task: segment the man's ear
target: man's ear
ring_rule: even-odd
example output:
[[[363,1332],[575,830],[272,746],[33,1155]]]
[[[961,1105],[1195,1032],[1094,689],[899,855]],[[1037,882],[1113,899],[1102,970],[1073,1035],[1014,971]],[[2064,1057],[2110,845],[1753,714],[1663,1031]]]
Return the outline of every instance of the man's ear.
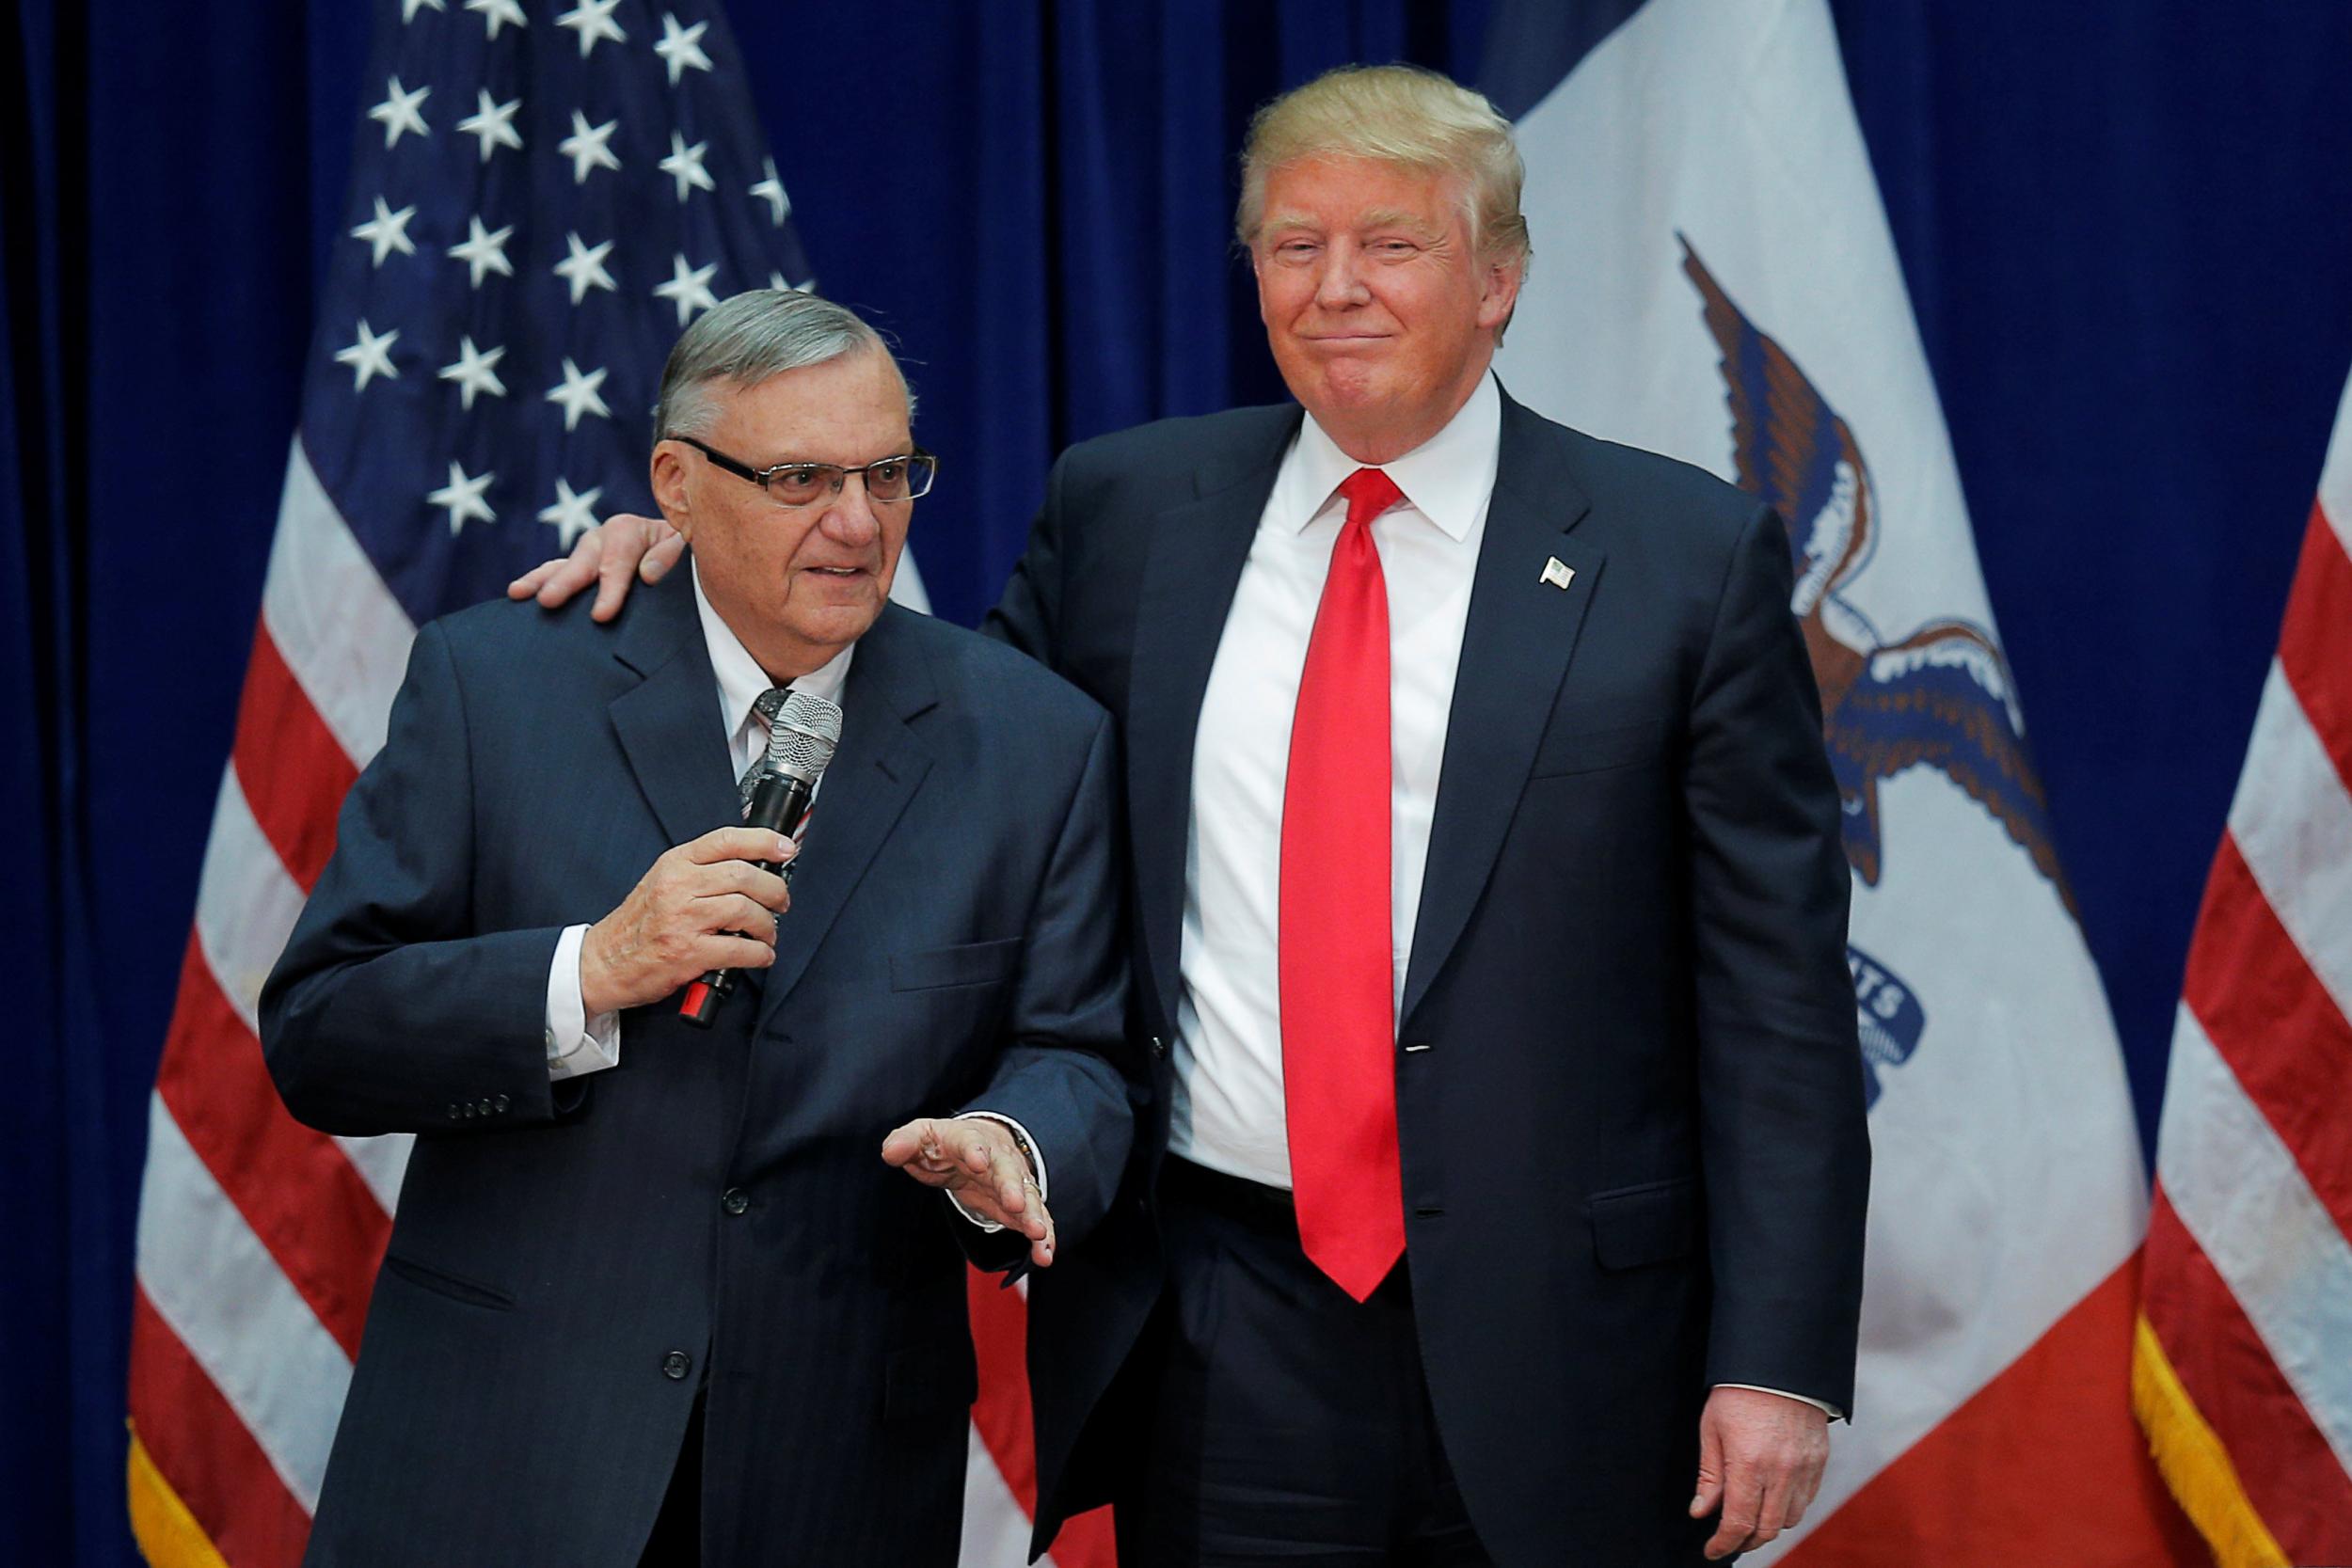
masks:
[[[692,518],[687,485],[687,467],[682,448],[675,441],[665,439],[657,443],[650,460],[650,483],[657,505],[669,524],[691,542]]]
[[[1477,316],[1478,325],[1483,328],[1498,329],[1508,321],[1514,309],[1524,274],[1524,263],[1505,261],[1493,262],[1486,270],[1484,288]]]

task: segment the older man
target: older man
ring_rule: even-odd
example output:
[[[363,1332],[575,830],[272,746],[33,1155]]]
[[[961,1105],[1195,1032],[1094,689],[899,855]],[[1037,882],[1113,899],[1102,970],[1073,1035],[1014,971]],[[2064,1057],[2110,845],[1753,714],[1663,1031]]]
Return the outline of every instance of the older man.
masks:
[[[964,1255],[1042,1266],[1105,1212],[1132,1143],[1127,1093],[1116,1069],[1127,970],[1104,910],[1119,907],[1111,727],[1102,710],[1035,663],[979,636],[885,605],[912,508],[933,467],[913,442],[906,385],[874,332],[844,309],[791,292],[736,297],[691,326],[665,370],[650,473],[665,518],[692,547],[692,572],[642,594],[614,624],[500,604],[422,629],[382,751],[350,794],[335,852],[262,998],[268,1065],[295,1116],[333,1132],[418,1134],[310,1541],[310,1563],[953,1563],[975,1370],[964,1309]],[[838,704],[842,727],[804,840],[740,824],[738,782],[763,753],[784,689]],[[714,968],[745,973],[706,1030],[680,1020],[678,990]]]
[[[1251,126],[1239,215],[1272,351],[1296,404],[1145,426],[1069,451],[991,627],[1104,702],[1121,725],[1136,899],[1131,940],[1143,1030],[1166,1044],[1140,1198],[1031,1297],[1044,1543],[1064,1512],[1116,1494],[1123,1563],[1689,1563],[1763,1544],[1804,1514],[1852,1386],[1868,1152],[1844,942],[1849,880],[1780,519],[1698,469],[1581,436],[1517,405],[1488,372],[1529,261],[1510,128],[1483,99],[1428,72],[1386,67],[1336,71],[1267,106]],[[516,588],[569,593],[602,567],[609,602],[656,533],[635,521]]]

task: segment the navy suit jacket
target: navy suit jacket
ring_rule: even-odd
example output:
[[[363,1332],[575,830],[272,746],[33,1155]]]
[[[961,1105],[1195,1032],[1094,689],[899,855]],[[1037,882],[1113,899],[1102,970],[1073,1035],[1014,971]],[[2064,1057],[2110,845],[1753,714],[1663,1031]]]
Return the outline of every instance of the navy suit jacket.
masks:
[[[1844,949],[1850,881],[1814,684],[1790,601],[1792,565],[1780,520],[1752,498],[1689,466],[1583,436],[1504,397],[1499,473],[1474,577],[1402,1012],[1396,1069],[1408,1268],[1437,1422],[1476,1528],[1500,1563],[1695,1563],[1711,1525],[1688,1521],[1704,1392],[1714,1383],[1757,1384],[1851,1407],[1868,1155],[1855,1018]],[[1058,464],[1025,556],[989,628],[1077,683],[1120,721],[1131,831],[1137,1033],[1152,1037],[1159,1092],[1133,1182],[1114,1221],[1032,1291],[1032,1375],[1040,1430],[1041,1547],[1062,1516],[1118,1491],[1140,1414],[1112,1383],[1160,1289],[1149,1179],[1166,1137],[1166,1039],[1173,1031],[1194,740],[1204,687],[1238,579],[1300,409],[1285,405],[1160,422],[1073,448]],[[1565,591],[1542,580],[1552,558],[1575,574]]]
[[[975,1370],[965,1312],[965,1250],[1010,1254],[878,1156],[884,1132],[910,1117],[982,1104],[1023,1121],[1044,1149],[1063,1246],[1092,1229],[1112,1198],[1132,1138],[1120,1069],[1125,996],[1113,733],[1102,710],[1031,661],[970,632],[892,607],[859,643],[842,699],[846,725],[806,834],[773,970],[749,977],[707,1033],[683,1026],[672,1000],[626,1013],[617,1068],[550,1085],[543,1045],[547,976],[561,928],[609,912],[663,850],[739,818],[734,775],[687,572],[637,593],[616,625],[501,602],[435,622],[420,633],[384,748],[348,797],[337,847],[262,997],[262,1037],[273,1076],[298,1118],[337,1134],[418,1134],[311,1537],[311,1563],[517,1562],[633,1565],[656,1513],[698,1388],[705,1393],[705,1560],[837,1562],[953,1563]]]

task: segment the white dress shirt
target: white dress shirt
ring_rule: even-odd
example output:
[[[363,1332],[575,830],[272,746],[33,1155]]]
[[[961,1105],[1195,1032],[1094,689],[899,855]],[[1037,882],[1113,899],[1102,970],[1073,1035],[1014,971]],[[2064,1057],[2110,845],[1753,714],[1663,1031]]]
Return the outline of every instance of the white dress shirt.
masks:
[[[570,926],[563,932],[551,961],[548,991],[545,1037],[551,1080],[558,1081],[617,1067],[620,1057],[619,1013],[586,1014],[580,974],[580,948],[588,925]],[[775,684],[709,603],[695,570],[691,578],[697,611],[714,675],[721,720],[727,728],[731,767],[738,780],[765,753],[771,728],[755,705]],[[856,646],[852,642],[824,664],[790,683],[792,689],[839,705]],[[977,1110],[967,1115],[1002,1123],[1015,1132],[1025,1148],[1038,1183],[1041,1202],[1049,1200],[1045,1153],[1013,1117]],[[1003,1227],[974,1214],[949,1193],[959,1211],[990,1232]]]
[[[1291,1187],[1279,1014],[1279,918],[1280,827],[1293,718],[1309,640],[1346,506],[1337,486],[1359,467],[1309,416],[1282,461],[1235,591],[1206,688],[1196,734],[1179,972],[1169,1151],[1210,1168],[1275,1187]],[[1372,524],[1387,592],[1391,634],[1392,1026],[1407,973],[1469,601],[1499,462],[1502,400],[1489,375],[1448,424],[1427,442],[1382,467],[1405,498]],[[1837,1418],[1835,1407],[1784,1393]]]
[[[1290,1187],[1279,1016],[1278,928],[1280,827],[1292,724],[1304,657],[1346,504],[1336,487],[1359,467],[1309,416],[1282,461],[1236,589],[1206,688],[1196,734],[1173,1065],[1171,1152],[1211,1168],[1276,1187]],[[1391,630],[1392,997],[1400,1004],[1422,880],[1469,598],[1497,470],[1502,402],[1491,376],[1431,440],[1382,467],[1406,498],[1372,524],[1386,585]]]

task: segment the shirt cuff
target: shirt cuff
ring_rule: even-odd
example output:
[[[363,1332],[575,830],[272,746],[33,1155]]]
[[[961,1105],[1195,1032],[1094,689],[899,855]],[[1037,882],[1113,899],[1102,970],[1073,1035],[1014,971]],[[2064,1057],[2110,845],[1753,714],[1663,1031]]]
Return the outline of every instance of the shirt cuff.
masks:
[[[1011,1131],[1026,1157],[1038,1185],[1040,1201],[1048,1202],[1049,1180],[1042,1151],[1019,1122],[1009,1117],[986,1111],[973,1111],[960,1114],[955,1119],[985,1119],[996,1122]],[[947,1196],[960,1214],[985,1232],[993,1233],[1004,1229],[1003,1226],[977,1215],[951,1191]]]
[[[1832,1404],[1802,1395],[1761,1386],[1733,1383],[1726,1383],[1715,1386],[1744,1388],[1774,1395],[1810,1405],[1821,1411],[1832,1421],[1844,1420],[1844,1413]]]
[[[545,1040],[550,1081],[559,1081],[616,1067],[619,1060],[619,1014],[613,1010],[587,1017],[580,976],[580,959],[587,925],[576,925],[564,929],[551,961],[547,998]]]

